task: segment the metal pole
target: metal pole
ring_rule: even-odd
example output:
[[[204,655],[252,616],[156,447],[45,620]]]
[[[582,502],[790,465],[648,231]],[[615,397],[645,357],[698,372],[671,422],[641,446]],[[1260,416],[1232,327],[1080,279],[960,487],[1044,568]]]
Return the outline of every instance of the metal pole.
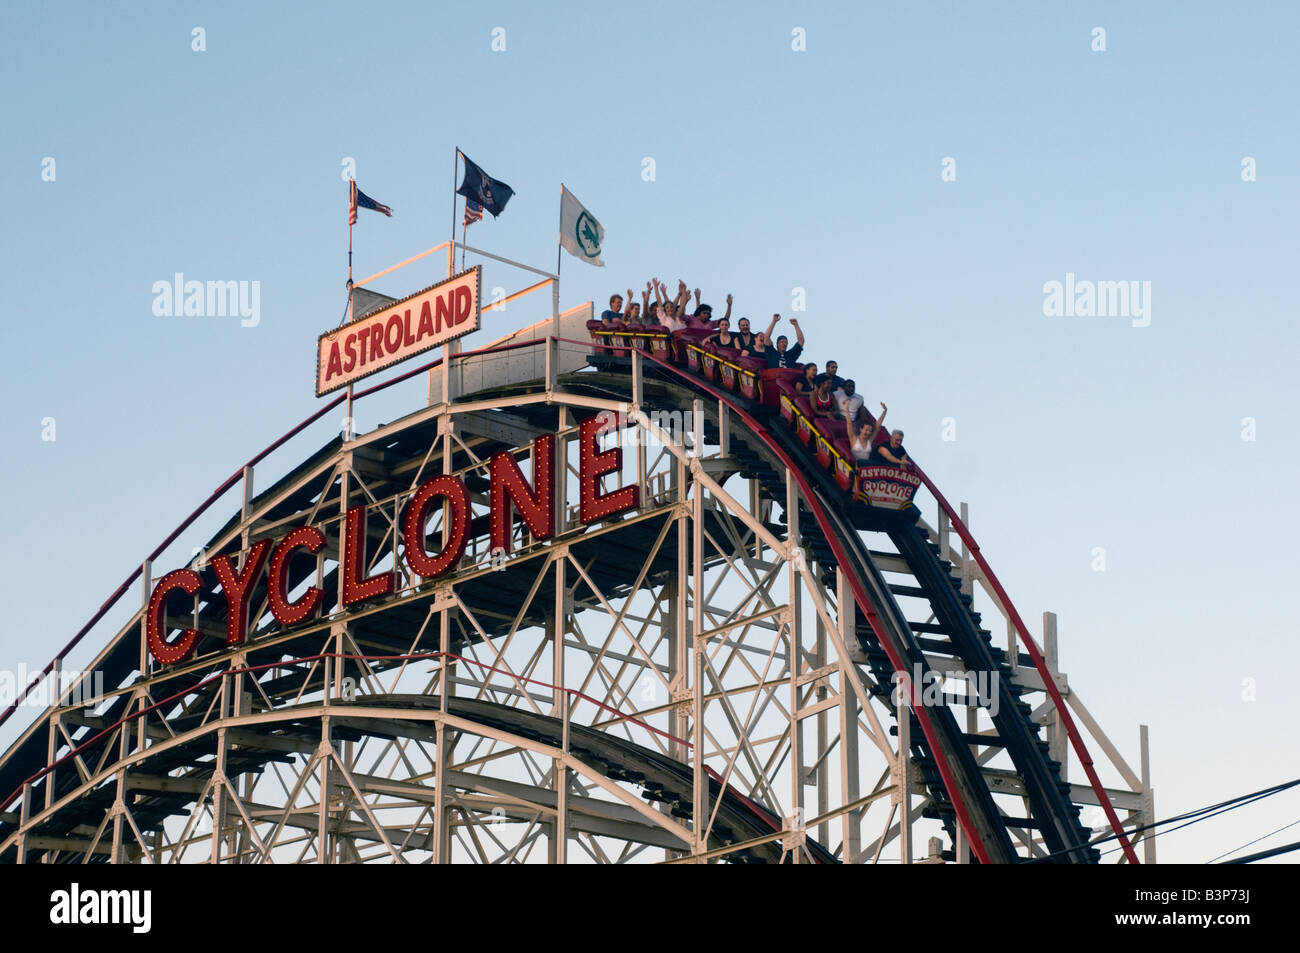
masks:
[[[802,831],[804,818],[803,779],[803,748],[799,715],[799,682],[801,651],[801,610],[800,577],[796,561],[803,558],[802,550],[796,550],[786,566],[789,588],[786,628],[789,680],[789,725],[791,785],[790,817],[785,820],[788,827],[792,824]],[[787,540],[797,548],[800,538],[799,499],[797,486],[792,475],[786,471],[786,496]],[[783,843],[792,864],[801,863],[801,849],[793,845],[793,830],[790,843]]]
[[[353,401],[354,393],[352,384],[348,384],[346,392],[345,413],[343,439],[344,443],[354,438],[353,415]]]
[[[705,596],[703,582],[703,491],[697,482],[692,490],[691,529],[692,542],[691,613],[692,682],[691,687],[691,715],[693,788],[692,811],[693,854],[698,855],[707,851],[706,827],[708,816],[706,768],[704,757],[704,670],[706,655],[703,636]],[[703,434],[702,402],[697,398],[693,403],[695,429],[693,435],[693,449],[697,455],[702,452]]]
[[[852,662],[846,658],[840,660],[840,711],[841,733],[840,753],[842,802],[846,804],[859,798],[858,704],[847,671]],[[856,619],[856,608],[843,567],[838,567],[836,571],[837,603],[837,621],[842,642],[847,644],[855,637],[853,629]],[[861,849],[861,809],[856,809],[842,814],[842,861],[849,864],[857,862]]]
[[[453,246],[451,254],[454,256],[455,224],[456,220],[456,195],[458,171],[458,160],[461,154],[460,149],[456,147],[453,163],[453,199],[452,208],[451,231],[450,236]],[[449,278],[451,260],[449,258]]]
[[[554,561],[554,605],[552,618],[553,638],[553,702],[555,714],[562,720],[562,749],[567,755],[569,714],[566,694],[564,690],[565,668],[565,637],[567,625],[566,598],[566,557],[562,555]],[[555,787],[557,811],[550,854],[556,864],[566,864],[567,830],[568,817],[567,788],[568,776],[565,761],[556,758],[552,766],[552,776]]]
[[[562,248],[560,232],[557,227],[557,263],[552,293],[553,337],[561,337],[559,322],[559,298],[560,294],[559,283],[560,270],[562,257]],[[564,187],[562,183],[561,204],[561,225],[563,210],[563,195]]]
[[[449,864],[451,857],[451,834],[449,827],[451,812],[447,805],[448,790],[446,776],[450,753],[448,749],[449,732],[444,719],[439,719],[436,725],[435,752],[435,796],[432,864]],[[448,696],[451,689],[449,670],[454,663],[450,657],[451,609],[445,604],[439,613],[439,650],[438,687],[439,711],[445,716],[448,710]],[[441,471],[444,475],[452,473],[452,457],[451,416],[445,412],[439,419],[439,440],[441,444]]]
[[[1148,824],[1155,821],[1154,796],[1151,784],[1148,725],[1140,725],[1140,749],[1142,810],[1139,815],[1141,824]],[[1144,851],[1144,863],[1149,864],[1156,864],[1156,847],[1153,832],[1147,831],[1141,835]]]
[[[452,367],[452,356],[455,352],[453,346],[457,342],[449,342],[442,347],[442,361],[441,365],[442,381],[442,390],[441,399],[444,404],[450,402],[451,396],[451,387],[450,382]],[[458,160],[461,154],[457,147],[453,173],[453,197],[451,231],[451,240],[448,247],[447,276],[449,280],[454,274],[455,233],[456,211],[456,181],[458,169]],[[429,375],[432,383],[432,368]],[[464,235],[461,244],[464,249]],[[462,252],[462,264],[464,259],[464,252]]]
[[[904,865],[910,865],[912,850],[911,802],[912,789],[910,767],[910,734],[913,703],[919,698],[918,687],[904,679],[902,683],[908,696],[906,704],[897,705],[898,751],[895,761],[895,782],[897,786],[895,797],[898,803],[899,815],[899,838],[900,862]]]

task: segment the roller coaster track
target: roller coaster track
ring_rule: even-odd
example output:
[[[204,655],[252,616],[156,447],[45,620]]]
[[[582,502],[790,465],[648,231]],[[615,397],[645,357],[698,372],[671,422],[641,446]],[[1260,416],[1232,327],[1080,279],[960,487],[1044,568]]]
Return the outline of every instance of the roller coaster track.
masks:
[[[953,837],[964,836],[980,862],[1017,862],[1015,837],[1035,828],[1055,861],[1097,862],[1057,764],[1049,759],[1027,706],[1018,698],[1005,655],[990,646],[988,635],[913,513],[866,519],[827,475],[807,466],[802,449],[778,420],[765,427],[760,409],[647,354],[645,368],[665,383],[664,400],[687,409],[700,396],[727,408],[737,427],[731,441],[738,472],[760,481],[774,500],[784,496],[783,472],[794,478],[812,521],[797,541],[824,575],[842,571],[857,607],[853,630],[883,703],[898,712],[888,687],[896,673],[930,672],[936,654],[958,659],[971,671],[998,675],[997,739],[981,736],[979,744],[1003,747],[1011,757],[1031,816],[1015,819],[1000,812],[969,738],[946,706],[907,705],[911,751],[929,794],[931,809]],[[308,751],[323,718],[329,718],[342,739],[393,736],[392,720],[423,710],[484,725],[551,752],[562,749],[605,778],[637,786],[672,817],[692,818],[692,770],[683,760],[598,730],[571,724],[566,735],[556,717],[488,701],[433,695],[367,695],[363,704],[334,701],[332,709],[295,701],[313,689],[329,690],[328,667],[301,642],[287,636],[248,651],[246,666],[285,669],[287,674],[262,684],[279,720],[267,733],[272,743],[261,749],[245,744],[221,768],[227,777],[259,773],[289,750]],[[20,826],[21,818],[4,812],[26,791],[24,812],[34,812],[33,801],[66,806],[43,833],[70,838],[112,808],[113,787],[83,780],[89,771],[52,773],[44,733],[31,730],[15,743],[0,761],[0,844]],[[217,704],[219,680],[197,665],[167,675],[169,697],[189,700],[168,718],[168,730],[181,740],[149,755],[153,777],[188,767],[187,784],[139,798],[135,821],[147,827],[192,810],[211,771],[203,759],[221,722],[204,721],[203,708]],[[741,861],[779,862],[787,851],[780,846],[781,818],[758,801],[741,793],[710,769],[706,804],[717,805],[706,846]],[[1017,625],[1022,643],[1038,668],[1109,820],[1131,862],[1135,857],[1044,661],[967,530],[923,473],[922,478],[967,543]],[[113,731],[144,715],[131,711],[131,696],[121,693],[111,706],[70,733],[71,750],[57,765],[112,763]],[[335,656],[335,677],[363,677],[410,661],[400,654],[410,620],[395,608],[391,655],[382,660]],[[602,373],[571,375],[567,387],[628,392],[625,359],[593,358]],[[862,531],[888,536],[917,586],[902,588],[885,580],[881,557],[867,548]],[[137,645],[127,638],[103,651],[95,663],[113,685],[127,678],[137,665]],[[932,608],[937,625],[910,623],[896,596],[922,597]],[[138,569],[57,657],[62,659],[139,577]],[[236,472],[153,553],[160,553],[241,475]],[[338,397],[250,462],[254,463],[342,402]],[[834,863],[832,855],[810,836],[805,842],[810,860]],[[611,817],[583,817],[574,813],[576,829],[613,824]],[[437,366],[436,360],[359,394],[373,392]],[[689,846],[656,831],[662,846],[684,851]],[[104,859],[89,849],[83,857],[65,852],[60,861]],[[211,603],[203,610],[210,626],[224,621]],[[299,467],[304,473],[331,449],[327,447]],[[288,666],[283,657],[296,651],[301,665]],[[306,578],[299,566],[289,588]],[[412,445],[426,438],[412,427]],[[448,656],[463,645],[452,639]],[[621,584],[600,579],[613,592]],[[799,513],[786,515],[802,528]]]
[[[910,706],[924,739],[915,741],[922,768],[937,768],[938,780],[928,771],[932,798],[941,806],[946,801],[970,834],[978,857],[984,862],[1012,862],[1017,859],[1007,827],[1038,827],[1058,861],[1095,863],[1098,858],[1060,774],[1060,765],[1050,760],[1028,707],[1016,696],[1009,666],[995,658],[988,633],[979,628],[979,616],[963,603],[951,574],[915,522],[916,512],[886,519],[889,534],[951,641],[937,650],[960,658],[973,672],[995,674],[1000,696],[994,718],[1001,741],[1013,758],[1031,804],[1032,817],[1015,820],[1000,815],[960,728],[945,706]],[[822,470],[805,473],[805,454],[778,419],[773,427],[764,427],[737,398],[647,353],[639,357],[728,407],[748,428],[748,434],[799,482],[823,536],[821,544],[848,574],[855,598],[869,625],[857,630],[865,652],[882,647],[893,671],[877,670],[880,675],[931,671],[923,650],[849,517],[846,496]],[[959,516],[922,470],[922,480],[976,554],[980,566],[996,588],[1066,724],[1069,736],[1130,862],[1138,861],[1093,767],[1093,763],[1034,642]]]

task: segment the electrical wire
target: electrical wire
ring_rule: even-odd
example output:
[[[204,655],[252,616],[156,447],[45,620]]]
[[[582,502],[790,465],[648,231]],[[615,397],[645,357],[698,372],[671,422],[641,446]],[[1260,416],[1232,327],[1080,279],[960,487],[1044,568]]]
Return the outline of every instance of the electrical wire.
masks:
[[[1176,827],[1150,834],[1153,838],[1211,818],[1300,785],[1300,778],[1286,782],[1177,815],[1134,828],[1127,833],[1134,835],[1166,825],[1186,821]],[[1031,862],[1042,862],[1077,851],[1078,847],[1059,850],[1035,859]],[[1118,837],[1113,831],[1090,842],[1090,846],[1096,846]],[[1115,848],[1102,852],[1102,856],[1114,853],[1122,848]]]
[[[1201,821],[1210,819],[1299,785],[1300,779],[1294,779],[1287,782],[1204,807],[1196,810],[1152,823],[1136,829],[1133,833],[1180,821],[1187,821],[1175,827],[1152,834],[1152,838],[1179,830]],[[1114,838],[1115,834],[1109,834],[1092,843],[1101,843]],[[1103,852],[1103,856],[1115,852],[1118,848]]]
[[[1212,864],[1225,857],[1244,849],[1300,823],[1300,818],[1274,831],[1264,835],[1238,847],[1219,855],[1207,862]]]
[[[1300,841],[1289,844],[1226,861],[1223,862],[1224,865],[1231,864],[1244,864],[1297,850],[1300,850]]]

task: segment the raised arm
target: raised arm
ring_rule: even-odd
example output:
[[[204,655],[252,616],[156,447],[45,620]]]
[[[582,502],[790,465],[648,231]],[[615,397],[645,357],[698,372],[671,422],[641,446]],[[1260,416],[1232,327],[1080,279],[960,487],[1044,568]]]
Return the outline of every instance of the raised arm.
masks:
[[[642,298],[642,314],[648,317],[650,313],[649,298],[651,290],[651,283],[647,281],[645,289],[641,294]]]
[[[776,325],[780,319],[780,314],[774,314],[771,321],[766,329],[765,336],[766,341],[770,344],[772,339],[772,334]]]
[[[881,429],[887,413],[887,407],[885,403],[881,401],[881,407],[882,411],[872,427],[870,436],[871,440],[874,440],[875,436]]]
[[[727,307],[723,318],[728,320],[731,318],[733,302],[733,296],[729,293],[726,297],[726,301]]]
[[[791,322],[796,331],[797,343],[802,348],[805,343],[804,335],[797,319],[792,318]]]

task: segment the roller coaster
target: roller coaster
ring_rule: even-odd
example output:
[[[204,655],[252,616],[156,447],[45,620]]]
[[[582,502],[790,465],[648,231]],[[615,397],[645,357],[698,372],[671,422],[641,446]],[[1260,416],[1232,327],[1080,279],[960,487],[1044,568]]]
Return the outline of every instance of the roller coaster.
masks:
[[[381,384],[336,397],[234,473],[142,563],[40,675],[57,690],[0,758],[0,863],[702,863],[1079,863],[1155,861],[1153,842],[1139,831],[1154,815],[1144,737],[1141,771],[1130,768],[1057,666],[1053,616],[1039,647],[988,564],[964,518],[918,466],[898,480],[859,467],[844,441],[820,428],[788,377],[706,342],[700,332],[593,322],[590,302],[480,349],[447,353]],[[345,427],[303,460],[283,461],[291,440],[371,394],[427,381],[413,411],[362,434]],[[197,520],[237,495],[231,514],[182,569],[154,578]],[[100,646],[80,676],[62,677],[74,649]],[[933,526],[913,496],[921,487],[934,499]],[[280,474],[255,492],[254,472]],[[91,672],[106,686],[87,701]]]

